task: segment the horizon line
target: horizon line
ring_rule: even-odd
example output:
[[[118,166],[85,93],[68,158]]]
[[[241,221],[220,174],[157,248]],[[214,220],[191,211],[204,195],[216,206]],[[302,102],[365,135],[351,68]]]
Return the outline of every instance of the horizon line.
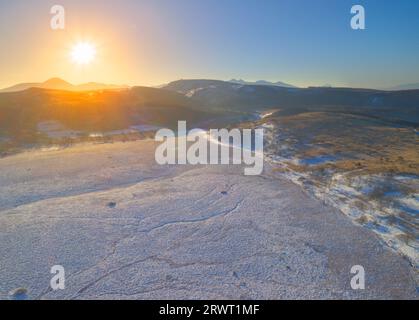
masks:
[[[235,83],[235,81],[245,82],[241,85],[274,86],[289,88],[301,89],[316,88],[328,88],[365,89],[383,91],[394,91],[417,90],[419,89],[419,82],[407,83],[399,84],[384,88],[377,87],[351,86],[337,86],[330,84],[317,85],[297,86],[286,81],[258,79],[259,80],[245,80],[242,78],[232,78],[228,80],[211,78],[181,78],[158,84],[118,84],[93,80],[80,83],[73,83],[58,76],[53,76],[44,81],[39,82],[37,81],[28,81],[16,83],[5,87],[0,88],[0,92],[13,88],[13,87],[25,84],[32,84],[36,85],[40,84],[44,84],[52,80],[59,80],[75,87],[90,84],[98,84],[106,86],[113,86],[122,88],[145,87],[156,88],[163,87],[171,83],[178,81],[217,81],[229,83]],[[408,86],[417,86],[417,88],[411,89],[400,89],[400,87],[405,87]],[[261,82],[263,81],[268,84],[259,84],[256,82]],[[276,83],[280,83],[284,84],[283,86]],[[37,88],[36,86],[28,88]],[[23,90],[16,90],[19,91],[25,91]]]

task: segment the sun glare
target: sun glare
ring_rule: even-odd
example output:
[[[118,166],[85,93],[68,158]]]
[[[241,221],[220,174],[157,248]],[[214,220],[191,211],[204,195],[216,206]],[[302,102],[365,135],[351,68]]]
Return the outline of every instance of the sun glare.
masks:
[[[73,61],[74,62],[81,65],[86,65],[91,63],[94,59],[96,55],[96,49],[94,45],[90,43],[86,42],[82,42],[78,43],[72,48],[71,53],[71,57]]]

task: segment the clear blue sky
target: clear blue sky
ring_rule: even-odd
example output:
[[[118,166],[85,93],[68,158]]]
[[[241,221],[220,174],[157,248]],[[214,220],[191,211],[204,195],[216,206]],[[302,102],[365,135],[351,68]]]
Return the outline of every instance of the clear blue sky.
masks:
[[[419,1],[412,0],[228,0],[55,0],[0,0],[0,87],[23,81],[38,81],[50,76],[60,76],[70,81],[98,81],[153,85],[181,78],[206,78],[221,79],[242,78],[248,80],[278,80],[302,86],[331,84],[337,86],[344,86],[380,88],[419,81]],[[84,71],[78,74],[58,62],[59,49],[54,59],[52,45],[58,46],[62,43],[56,39],[67,37],[79,31],[93,39],[101,37],[104,48],[112,59],[102,61],[109,70],[92,72]],[[49,8],[54,4],[62,4],[66,9],[67,24],[65,32],[52,32],[49,28]],[[350,28],[350,10],[353,4],[362,4],[366,10],[366,30],[356,32]],[[41,50],[48,51],[50,59],[42,59]],[[37,70],[35,76],[29,70]],[[98,36],[101,27],[104,33]]]

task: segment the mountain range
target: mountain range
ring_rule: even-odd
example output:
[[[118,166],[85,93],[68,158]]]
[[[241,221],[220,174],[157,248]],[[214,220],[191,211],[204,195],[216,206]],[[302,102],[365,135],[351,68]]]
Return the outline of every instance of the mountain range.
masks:
[[[111,89],[120,89],[129,87],[124,85],[122,86],[116,85],[91,82],[78,85],[74,85],[66,81],[59,78],[52,78],[44,82],[38,83],[22,83],[0,90],[0,92],[16,92],[25,90],[31,88],[38,88],[58,90],[77,91],[89,91]]]
[[[296,86],[279,81],[275,82],[271,82],[264,80],[260,80],[253,82],[246,81],[241,79],[232,79],[227,82],[229,82],[244,85],[259,85],[272,86],[276,86],[290,88],[296,88]]]
[[[123,87],[93,83],[75,86],[63,80],[55,78],[40,84],[36,87],[32,84],[23,84],[13,87],[12,92],[0,92],[0,137],[6,138],[28,144],[39,136],[37,126],[44,121],[57,121],[68,129],[88,132],[117,130],[144,124],[162,127],[176,127],[178,120],[186,120],[191,126],[204,128],[209,125],[222,126],[252,118],[261,111],[276,109],[284,115],[291,115],[303,112],[316,112],[350,114],[366,117],[375,121],[382,121],[419,128],[419,90],[388,91],[365,89],[316,87],[308,88],[291,88],[274,85],[239,85],[235,83],[216,80],[196,79],[174,81],[160,88],[140,87]]]
[[[393,87],[387,88],[385,89],[391,91],[409,90],[418,90],[419,88],[419,83],[412,83],[410,84],[405,84]]]
[[[252,112],[270,109],[281,109],[281,113],[294,114],[304,111],[312,110],[326,112],[339,112],[362,115],[387,121],[411,124],[417,127],[419,123],[419,90],[386,91],[381,90],[350,88],[319,87],[299,88],[288,88],[279,86],[259,85],[238,85],[234,83],[216,80],[194,79],[190,80],[177,80],[162,88],[182,94],[207,110],[223,110],[233,112]]]
[[[90,82],[77,85],[72,84],[57,77],[55,78],[51,78],[44,82],[36,82],[20,83],[0,90],[0,93],[5,92],[16,92],[23,91],[30,88],[39,88],[56,90],[79,91],[111,90],[114,89],[125,89],[131,87],[127,85],[123,85],[107,84],[95,82]],[[194,80],[195,84],[199,81],[213,81],[223,83],[227,83],[245,86],[270,86],[286,88],[298,88],[298,87],[281,81],[273,82],[262,80],[255,81],[253,82],[240,79],[232,79],[228,81],[212,80]],[[387,91],[419,90],[419,83],[412,83],[410,84],[404,84],[392,87],[383,88],[380,90]],[[155,88],[163,88],[170,87],[171,84],[180,81],[184,81],[188,82],[190,80],[180,80],[153,87]],[[332,88],[333,86],[329,84],[326,84],[318,88],[325,87]]]

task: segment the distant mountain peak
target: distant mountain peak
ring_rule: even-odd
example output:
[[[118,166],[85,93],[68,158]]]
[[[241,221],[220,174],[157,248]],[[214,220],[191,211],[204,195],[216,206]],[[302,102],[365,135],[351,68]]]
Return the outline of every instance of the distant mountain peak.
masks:
[[[50,89],[69,90],[74,90],[74,88],[75,86],[64,80],[60,78],[56,77],[54,78],[49,79],[38,86],[41,88]]]
[[[404,84],[388,88],[384,88],[384,90],[395,91],[411,90],[415,90],[419,89],[419,82],[417,83]]]
[[[258,85],[273,86],[277,86],[291,88],[296,88],[296,86],[279,81],[275,82],[271,82],[264,80],[260,80],[253,82],[246,81],[242,79],[232,79],[228,82],[244,85]]]
[[[42,83],[45,84],[65,84],[70,85],[70,83],[62,79],[57,77],[54,77],[49,79]]]

